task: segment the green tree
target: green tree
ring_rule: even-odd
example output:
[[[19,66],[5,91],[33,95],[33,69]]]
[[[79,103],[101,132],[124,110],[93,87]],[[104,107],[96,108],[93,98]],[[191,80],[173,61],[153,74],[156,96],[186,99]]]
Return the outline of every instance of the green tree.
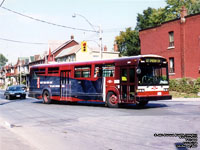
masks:
[[[200,0],[166,0],[166,7],[162,8],[155,9],[150,7],[143,11],[143,13],[137,15],[137,19],[136,30],[141,30],[152,27],[157,26],[166,21],[172,20],[177,18],[180,17],[180,13],[182,6],[185,6],[188,11],[188,15],[194,14],[200,12]]]
[[[200,13],[200,0],[193,0],[194,2],[193,3],[189,5],[188,14],[191,14]]]
[[[8,60],[3,54],[0,54],[0,67],[4,66]]]
[[[131,56],[140,54],[140,47],[139,32],[135,30],[132,30],[130,26],[128,29],[127,27],[125,32],[123,31],[120,32],[120,35],[115,37],[115,41],[118,46],[119,51],[121,56]]]
[[[187,8],[189,16],[190,14],[199,13],[200,11],[200,0],[166,0],[166,7],[162,8],[155,9],[149,7],[140,14],[140,12],[137,16],[137,23],[134,31],[130,28],[127,28],[125,32],[123,31],[120,32],[120,35],[115,37],[115,41],[118,45],[118,48],[122,56],[127,56],[136,55],[140,54],[140,48],[139,31],[144,29],[157,26],[164,22],[178,18],[180,15],[181,7],[184,6]]]
[[[183,6],[185,6],[188,11],[188,15],[198,13],[200,12],[200,0],[166,0],[167,6],[165,7],[166,17],[166,21],[180,17],[180,13],[182,5]]]
[[[159,25],[163,22],[165,21],[166,17],[165,13],[165,9],[163,8],[156,9],[148,7],[147,9],[143,11],[143,14],[138,14],[137,19],[137,23],[135,29],[139,31],[140,30],[147,28],[148,28]]]

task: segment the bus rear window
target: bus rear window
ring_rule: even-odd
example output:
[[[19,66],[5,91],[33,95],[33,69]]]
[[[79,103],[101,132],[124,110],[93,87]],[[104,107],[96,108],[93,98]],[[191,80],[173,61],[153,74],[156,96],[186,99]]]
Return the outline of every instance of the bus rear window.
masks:
[[[89,66],[83,66],[79,67],[75,67],[75,76],[74,74],[75,78],[87,78],[91,76],[91,67]]]

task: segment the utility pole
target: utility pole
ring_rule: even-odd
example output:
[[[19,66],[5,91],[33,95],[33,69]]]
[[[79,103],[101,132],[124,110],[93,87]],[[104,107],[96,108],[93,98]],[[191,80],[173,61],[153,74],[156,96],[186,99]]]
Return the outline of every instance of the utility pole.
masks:
[[[103,56],[102,55],[102,48],[103,50],[102,41],[102,35],[101,24],[99,27],[99,40],[100,44],[99,42],[100,48],[100,58],[101,60]]]
[[[102,42],[102,32],[103,32],[101,28],[101,25],[97,26],[95,26],[99,28],[99,30],[96,30],[94,25],[84,16],[80,14],[75,13],[71,16],[75,18],[77,15],[85,19],[89,24],[92,28],[94,32],[98,33],[99,35],[99,40],[100,54],[100,59],[102,59],[103,58],[102,53],[103,49]]]
[[[20,80],[19,84],[21,85],[21,64],[20,62],[19,68],[20,76]]]

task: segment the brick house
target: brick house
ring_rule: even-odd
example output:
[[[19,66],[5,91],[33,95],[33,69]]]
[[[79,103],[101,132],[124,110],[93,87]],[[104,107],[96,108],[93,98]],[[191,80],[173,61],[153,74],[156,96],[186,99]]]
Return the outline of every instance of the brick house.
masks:
[[[187,15],[187,10],[183,6],[181,12],[181,17],[177,19],[165,22],[158,26],[142,30],[139,33],[141,44],[141,54],[155,54],[163,56],[168,59],[169,65],[169,70],[170,78],[180,78],[187,77],[196,78],[200,77],[200,13],[192,15]]]
[[[54,58],[65,49],[69,48],[73,46],[78,45],[78,42],[75,41],[73,36],[70,37],[72,38],[68,41],[67,41],[60,45],[55,49],[54,48],[51,52],[51,48],[49,49],[50,53],[42,55],[38,55],[32,56],[31,62],[29,64],[29,68],[34,65],[39,64],[43,64],[47,63],[48,60],[52,60]]]

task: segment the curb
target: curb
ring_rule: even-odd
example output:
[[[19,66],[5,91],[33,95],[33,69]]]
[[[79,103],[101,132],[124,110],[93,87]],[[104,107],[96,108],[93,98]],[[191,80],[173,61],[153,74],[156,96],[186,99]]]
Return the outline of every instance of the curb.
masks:
[[[200,103],[200,98],[172,98],[171,102],[172,101],[188,101],[186,102],[195,101],[199,101]]]

